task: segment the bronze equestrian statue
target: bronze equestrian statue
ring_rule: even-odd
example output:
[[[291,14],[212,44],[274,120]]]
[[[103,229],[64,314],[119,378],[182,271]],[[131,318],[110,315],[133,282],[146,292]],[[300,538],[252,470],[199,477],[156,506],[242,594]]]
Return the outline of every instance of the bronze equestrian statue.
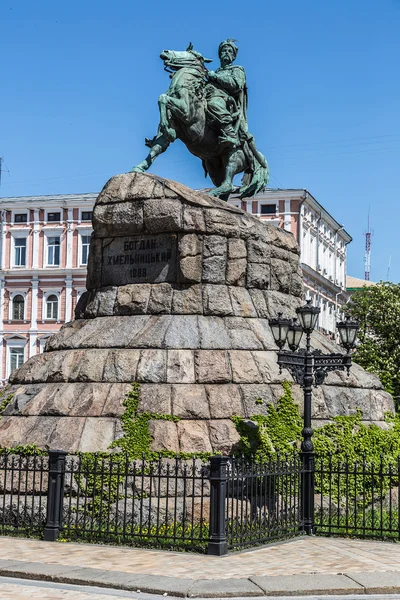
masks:
[[[167,92],[159,97],[160,122],[156,136],[152,139],[146,139],[146,145],[151,149],[145,160],[131,170],[135,172],[144,172],[149,168],[157,157],[167,149],[171,142],[178,138],[184,143],[190,152],[201,159],[206,177],[208,173],[215,186],[209,193],[227,201],[231,192],[238,193],[241,198],[250,197],[265,188],[269,178],[268,164],[263,154],[257,150],[254,138],[248,131],[247,114],[247,98],[246,75],[243,67],[234,65],[238,50],[233,40],[229,39],[221,43],[218,50],[221,66],[215,71],[208,71],[204,64],[212,61],[193,49],[192,43],[185,51],[176,51],[164,50],[160,56],[171,77],[171,83]],[[233,184],[234,175],[244,172],[241,185],[237,190]]]

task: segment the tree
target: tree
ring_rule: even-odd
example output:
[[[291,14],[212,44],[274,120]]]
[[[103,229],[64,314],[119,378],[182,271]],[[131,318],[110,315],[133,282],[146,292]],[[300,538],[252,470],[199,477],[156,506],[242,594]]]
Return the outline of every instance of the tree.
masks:
[[[400,284],[381,282],[380,284],[374,285],[355,292],[346,308],[347,313],[360,321],[359,343],[353,357],[355,362],[368,371],[377,375],[383,383],[385,390],[395,396],[400,396]]]

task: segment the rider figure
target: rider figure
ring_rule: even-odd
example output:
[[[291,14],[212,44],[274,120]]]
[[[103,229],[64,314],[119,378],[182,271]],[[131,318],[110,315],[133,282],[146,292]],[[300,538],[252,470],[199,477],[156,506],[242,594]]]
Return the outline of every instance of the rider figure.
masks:
[[[246,78],[244,68],[240,66],[235,66],[232,64],[236,57],[239,50],[232,39],[224,40],[219,46],[218,51],[221,66],[215,71],[208,71],[208,84],[206,88],[207,108],[212,121],[216,122],[220,128],[221,132],[219,141],[222,145],[234,148],[240,145],[239,134],[239,130],[241,125],[247,129],[245,122],[245,112]]]

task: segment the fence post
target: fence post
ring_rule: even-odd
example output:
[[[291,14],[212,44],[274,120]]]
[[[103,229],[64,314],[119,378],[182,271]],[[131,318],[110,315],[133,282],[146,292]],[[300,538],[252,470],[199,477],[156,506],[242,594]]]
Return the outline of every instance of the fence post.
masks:
[[[44,531],[44,541],[56,541],[58,537],[62,524],[63,501],[65,472],[65,461],[67,452],[58,450],[49,451],[48,491],[47,496],[47,506],[46,525]]]
[[[213,456],[210,459],[210,526],[208,549],[208,555],[220,556],[227,553],[227,543],[225,519],[227,487],[227,468],[229,461],[229,457],[219,456]]]

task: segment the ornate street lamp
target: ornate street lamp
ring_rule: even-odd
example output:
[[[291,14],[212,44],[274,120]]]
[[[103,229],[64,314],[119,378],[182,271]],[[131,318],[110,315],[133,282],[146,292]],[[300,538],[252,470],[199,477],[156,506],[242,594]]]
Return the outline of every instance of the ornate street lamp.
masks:
[[[278,362],[281,373],[283,368],[288,369],[295,380],[304,389],[304,414],[302,435],[301,454],[303,462],[302,487],[302,506],[303,528],[306,533],[310,535],[314,530],[314,492],[315,488],[314,471],[314,449],[312,439],[313,431],[311,425],[312,386],[321,385],[329,371],[345,370],[349,373],[351,365],[351,351],[355,346],[359,323],[346,317],[345,321],[337,324],[342,346],[347,350],[346,354],[337,353],[325,354],[318,350],[311,350],[311,335],[316,325],[320,311],[319,307],[312,306],[309,299],[305,305],[296,309],[298,319],[289,320],[282,317],[282,313],[278,313],[278,317],[269,321],[275,342],[279,349],[278,356]],[[299,348],[304,332],[306,336],[305,348]],[[290,350],[283,350],[287,341]]]

